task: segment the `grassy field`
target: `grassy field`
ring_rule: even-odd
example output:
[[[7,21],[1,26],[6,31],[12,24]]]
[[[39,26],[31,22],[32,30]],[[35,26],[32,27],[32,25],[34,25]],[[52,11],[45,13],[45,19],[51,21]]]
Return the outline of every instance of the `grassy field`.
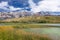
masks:
[[[40,24],[36,23],[38,24],[34,23],[30,24],[31,23],[27,24],[29,23],[0,23],[0,26],[4,26],[2,27],[6,26],[10,26],[14,28],[21,28],[19,29],[26,28],[47,28],[52,27],[56,27],[56,26],[48,25],[40,25],[41,23]],[[60,26],[57,26],[59,28]]]
[[[1,21],[0,19],[0,23],[5,22],[12,22],[17,23],[15,22],[20,23],[60,23],[60,16],[29,16],[27,17],[15,18],[3,20]]]
[[[21,29],[23,29],[36,28],[42,28],[55,27],[55,26],[41,25],[35,25],[37,24],[50,23],[60,23],[60,18],[59,20],[60,16],[28,16],[30,17],[26,17],[16,18],[10,19],[0,20],[0,40],[53,40],[47,35],[36,34],[32,32],[27,32]]]
[[[45,34],[44,35],[33,33],[35,32],[26,32],[29,30],[26,31],[22,29],[27,29],[34,28],[32,29],[37,28],[47,28],[54,27],[56,26],[52,26],[42,25],[31,24],[23,23],[0,23],[0,40],[52,40],[50,36],[49,38],[49,36]],[[35,31],[36,31],[36,30],[35,29]],[[39,31],[39,30],[38,29],[38,31]]]
[[[36,34],[32,32],[27,32],[21,29],[17,29],[10,26],[0,26],[0,40],[50,40],[52,39],[47,36],[49,35],[44,35]]]

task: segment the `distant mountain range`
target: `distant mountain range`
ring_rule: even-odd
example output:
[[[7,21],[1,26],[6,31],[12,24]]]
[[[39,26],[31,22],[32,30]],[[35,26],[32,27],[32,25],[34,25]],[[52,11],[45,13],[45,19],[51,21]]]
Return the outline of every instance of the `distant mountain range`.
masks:
[[[27,12],[24,11],[24,12],[21,12],[19,11],[19,12],[14,11],[14,12],[0,12],[0,19],[7,19],[7,18],[20,18],[20,17],[25,17],[25,16],[50,16],[50,15],[55,15],[56,16],[57,15],[57,16],[60,16],[60,12],[43,12],[42,10],[41,12],[33,13],[33,12],[29,12],[28,10]],[[5,10],[4,10],[5,11]],[[18,11],[18,10],[17,11]]]

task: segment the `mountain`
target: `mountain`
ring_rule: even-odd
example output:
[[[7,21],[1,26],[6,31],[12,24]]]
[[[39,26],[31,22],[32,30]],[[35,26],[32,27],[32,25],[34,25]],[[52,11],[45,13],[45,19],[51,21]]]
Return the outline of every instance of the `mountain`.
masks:
[[[19,10],[13,12],[0,12],[0,20],[2,20],[2,19],[10,19],[10,18],[20,18],[20,17],[26,17],[26,16],[50,16],[53,15],[53,16],[60,16],[60,12],[43,12],[42,10],[41,12],[34,13],[30,11],[19,11]],[[5,11],[5,10],[4,10]],[[18,12],[17,11],[18,11]]]

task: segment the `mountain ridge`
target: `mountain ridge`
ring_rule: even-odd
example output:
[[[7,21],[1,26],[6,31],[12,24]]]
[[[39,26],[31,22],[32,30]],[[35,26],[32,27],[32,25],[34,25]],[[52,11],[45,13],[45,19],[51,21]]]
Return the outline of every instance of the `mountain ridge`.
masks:
[[[28,16],[59,16],[60,17],[60,12],[44,12],[43,11],[34,13],[30,11],[25,11],[19,12],[21,11],[17,12],[16,11],[14,12],[0,12],[0,19],[4,19],[11,18],[18,18]],[[57,13],[58,13],[59,13],[58,15]],[[52,13],[53,13],[53,14],[52,15]]]

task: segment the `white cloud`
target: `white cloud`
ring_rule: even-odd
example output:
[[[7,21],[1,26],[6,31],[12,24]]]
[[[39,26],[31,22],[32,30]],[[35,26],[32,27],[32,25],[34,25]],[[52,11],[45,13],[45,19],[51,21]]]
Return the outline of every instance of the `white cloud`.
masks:
[[[0,8],[6,10],[11,11],[20,10],[22,8],[16,8],[12,6],[10,6],[9,7],[8,2],[1,2],[0,4]],[[7,8],[8,7],[10,8]]]
[[[8,2],[1,2],[0,4],[0,8],[6,10],[7,9],[6,6],[8,6]]]
[[[31,11],[34,12],[47,11],[59,11],[60,13],[60,0],[44,0],[39,2],[37,6],[33,1],[34,0],[29,0],[30,8],[31,6]],[[0,4],[0,8],[6,10],[14,11],[17,10],[22,10],[22,8],[15,8],[14,6],[10,6],[9,7],[8,2],[1,2]],[[28,8],[27,6],[26,9]],[[10,8],[7,8],[8,7]]]
[[[8,5],[8,2],[1,2],[0,5],[0,7],[3,7]]]
[[[30,7],[33,8],[30,10],[34,12],[45,11],[60,11],[60,6],[59,8],[60,4],[60,0],[44,0],[38,3],[38,7],[32,0],[29,0]]]
[[[9,6],[10,10],[10,11],[21,10],[21,8],[14,8],[13,6]]]

